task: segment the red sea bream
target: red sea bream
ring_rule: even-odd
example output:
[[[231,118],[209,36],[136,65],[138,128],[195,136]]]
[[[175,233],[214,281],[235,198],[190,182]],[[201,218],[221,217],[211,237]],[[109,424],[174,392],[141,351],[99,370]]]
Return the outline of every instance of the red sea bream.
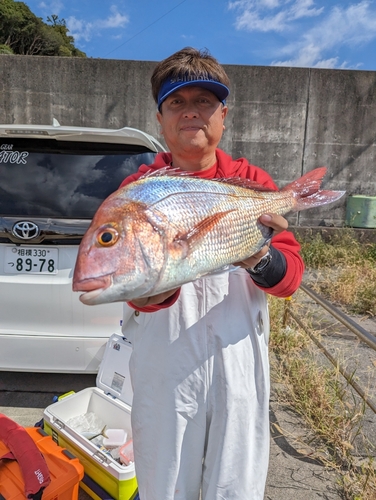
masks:
[[[100,206],[80,244],[73,280],[73,290],[84,292],[79,298],[83,303],[91,305],[119,301],[128,301],[161,293],[245,259],[258,252],[272,236],[271,229],[259,223],[258,218],[265,213],[285,214],[326,204],[337,200],[343,195],[344,191],[324,191],[319,188],[327,169],[322,167],[312,171],[278,191],[271,191],[244,179],[221,179],[207,180],[176,172],[166,168],[145,176],[111,194]]]

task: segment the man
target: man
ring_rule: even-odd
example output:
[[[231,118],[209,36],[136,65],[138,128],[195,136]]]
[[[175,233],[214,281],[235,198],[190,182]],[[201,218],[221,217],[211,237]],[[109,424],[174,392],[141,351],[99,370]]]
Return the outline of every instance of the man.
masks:
[[[284,217],[274,214],[264,214],[259,221],[275,230],[271,244],[238,265],[236,271],[215,273],[154,297],[136,299],[124,308],[123,333],[134,344],[130,365],[134,395],[132,409],[132,426],[136,472],[141,500],[199,500],[201,491],[202,500],[263,500],[269,454],[269,374],[268,351],[269,322],[266,293],[282,297],[290,296],[299,286],[303,272],[303,264],[299,253],[299,246],[292,234],[286,231],[288,224]],[[127,178],[121,186],[132,182],[142,174],[168,165],[206,179],[236,177],[249,178],[272,189],[278,189],[268,174],[244,159],[233,160],[217,147],[222,136],[227,109],[225,100],[229,93],[229,80],[223,68],[209,53],[185,48],[156,65],[151,79],[153,95],[158,107],[157,118],[170,153],[159,153],[153,165],[139,167],[139,172]]]

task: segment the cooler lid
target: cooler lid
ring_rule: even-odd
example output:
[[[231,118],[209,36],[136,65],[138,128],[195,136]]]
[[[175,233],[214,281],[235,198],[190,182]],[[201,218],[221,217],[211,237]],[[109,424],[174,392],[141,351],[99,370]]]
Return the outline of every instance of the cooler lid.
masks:
[[[129,362],[132,350],[131,343],[121,336],[117,334],[112,334],[106,345],[105,351],[101,362],[96,380],[97,387],[101,389],[107,394],[119,399],[130,406],[132,405],[133,392],[131,385],[129,367]]]

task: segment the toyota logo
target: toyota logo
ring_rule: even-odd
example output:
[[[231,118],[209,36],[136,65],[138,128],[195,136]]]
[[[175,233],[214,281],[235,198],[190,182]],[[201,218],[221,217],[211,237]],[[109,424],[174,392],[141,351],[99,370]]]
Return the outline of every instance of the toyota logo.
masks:
[[[35,223],[26,221],[22,221],[24,222],[18,222],[13,226],[12,231],[13,235],[20,239],[27,240],[32,239],[38,236],[39,234],[39,228]]]

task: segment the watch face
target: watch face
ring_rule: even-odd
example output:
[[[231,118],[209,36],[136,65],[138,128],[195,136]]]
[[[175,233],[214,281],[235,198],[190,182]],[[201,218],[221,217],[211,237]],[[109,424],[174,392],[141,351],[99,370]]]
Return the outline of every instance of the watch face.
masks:
[[[254,274],[255,273],[259,273],[266,268],[269,263],[271,260],[271,255],[269,252],[263,256],[259,262],[253,269]]]

